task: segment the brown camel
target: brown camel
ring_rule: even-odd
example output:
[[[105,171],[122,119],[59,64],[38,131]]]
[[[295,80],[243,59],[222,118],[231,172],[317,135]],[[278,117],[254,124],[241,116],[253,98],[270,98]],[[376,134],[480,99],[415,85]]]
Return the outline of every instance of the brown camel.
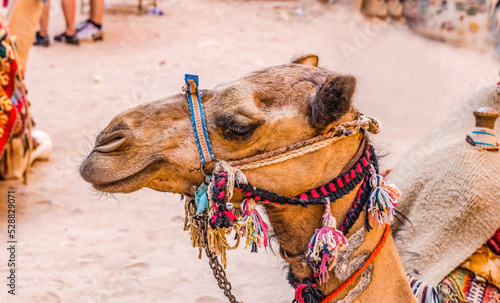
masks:
[[[340,123],[352,120],[358,115],[351,103],[357,80],[352,76],[336,74],[317,66],[318,56],[311,55],[297,59],[293,63],[267,68],[250,74],[240,79],[222,84],[211,90],[201,91],[209,135],[215,156],[220,159],[233,160],[255,155],[329,132]],[[147,187],[160,191],[176,193],[191,197],[204,178],[200,170],[200,159],[190,119],[188,104],[184,93],[141,105],[120,114],[97,136],[94,149],[81,166],[81,176],[99,191],[128,193]],[[292,197],[327,183],[340,173],[356,154],[365,134],[357,133],[316,151],[281,163],[245,171],[248,181],[253,185],[288,197]],[[330,302],[415,302],[390,234],[385,244],[366,274],[358,278]],[[320,226],[324,207],[320,205],[298,206],[279,206],[269,203],[265,208],[282,250],[287,257],[300,255],[306,252],[310,238]],[[356,270],[360,268],[359,256],[368,256],[374,249],[384,233],[384,228],[375,227],[370,233],[364,230],[364,211],[348,235],[350,247],[344,254],[340,254],[328,281],[317,286],[326,295],[332,293]],[[331,204],[332,213],[338,222],[342,222],[356,198],[358,188]],[[301,260],[289,260],[291,274],[298,280],[312,276],[311,268],[300,266]],[[236,190],[231,202],[242,201],[242,195]],[[207,163],[205,171],[213,170],[213,164]]]

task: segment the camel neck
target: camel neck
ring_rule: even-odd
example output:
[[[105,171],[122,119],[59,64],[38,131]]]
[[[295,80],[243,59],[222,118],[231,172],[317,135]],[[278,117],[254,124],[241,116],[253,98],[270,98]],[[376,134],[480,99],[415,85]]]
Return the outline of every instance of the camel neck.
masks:
[[[267,180],[264,186],[258,183],[263,179],[254,179],[258,182],[252,182],[254,178],[250,175],[249,179],[256,187],[262,187],[286,196],[295,196],[325,184],[340,174],[343,169],[357,153],[362,137],[358,136],[340,141],[333,146],[296,160],[289,164],[293,168],[287,171],[281,171],[279,178],[275,173],[274,180]],[[324,205],[311,205],[306,208],[299,206],[265,204],[271,223],[282,248],[290,255],[298,255],[307,250],[308,243],[315,230],[321,226],[321,219],[324,209]],[[332,205],[332,214],[338,222],[342,222],[351,209],[361,185],[358,185],[350,192],[335,201]]]
[[[331,302],[350,302],[359,297],[362,302],[394,302],[398,301],[415,302],[414,298],[400,263],[393,260],[399,260],[390,232],[384,233],[383,218],[378,217],[381,227],[374,219],[371,223],[372,231],[365,227],[368,212],[360,211],[358,219],[346,235],[349,243],[347,250],[338,252],[335,266],[327,271],[326,278],[320,283],[321,276],[317,278],[310,278],[315,276],[312,269],[302,256],[308,250],[310,239],[322,228],[322,216],[325,212],[325,205],[309,205],[305,208],[299,205],[276,205],[271,202],[264,205],[281,249],[288,256],[300,256],[289,261],[289,280],[296,289],[296,293],[300,298],[306,288],[308,294],[317,293],[316,300],[322,300],[325,295],[335,293],[336,297],[331,299]],[[257,179],[257,175],[252,175],[248,179],[251,183],[289,197],[293,197],[325,184],[341,173],[343,169],[357,153],[362,137],[360,136],[338,141],[324,149],[282,165],[269,180],[267,176]],[[368,185],[369,199],[365,199],[366,205],[372,207],[371,198],[378,199],[381,190],[393,190],[390,186],[384,185],[382,177],[373,174],[355,187],[352,191],[331,203],[331,213],[337,222],[342,222],[350,212],[363,186]],[[388,280],[398,284],[399,291],[395,294],[370,285],[380,285],[385,283],[373,268],[381,268],[392,275]],[[385,244],[379,249],[373,262],[362,269],[382,240]],[[396,193],[394,199],[399,198],[399,192],[395,189],[390,194]],[[376,293],[377,299],[373,301],[370,295]],[[259,169],[259,175],[262,176],[263,171]],[[376,158],[372,164],[376,166]],[[348,286],[343,286],[349,280]],[[358,276],[352,278],[357,272]],[[393,209],[387,209],[388,213]]]
[[[323,206],[311,205],[306,208],[299,209],[295,206],[265,205],[270,220],[280,244],[280,250],[291,256],[303,256],[308,247],[309,241],[317,228],[321,226],[321,215],[323,211]],[[317,172],[317,183],[310,186],[313,188],[323,185],[341,173],[345,173],[345,167],[350,166],[361,160],[359,153],[360,146],[364,144],[364,139],[360,138],[351,142],[340,142],[344,146],[333,146],[328,150],[323,151],[322,162]],[[357,182],[348,192],[331,204],[332,214],[339,223],[338,229],[353,212],[355,205],[366,188],[364,182]],[[365,238],[381,238],[378,231],[365,235],[364,228],[365,216],[361,206],[349,228],[353,227],[351,234],[362,235],[362,240],[358,235],[358,241],[353,241],[349,256],[364,242]],[[290,282],[293,283],[314,276],[312,271],[302,257],[288,259],[290,266]],[[331,275],[327,282],[316,286],[326,294],[329,294],[342,285],[344,281],[336,273]],[[343,158],[327,157],[329,156],[344,154]],[[302,191],[310,194],[311,190],[303,190]],[[348,257],[344,262],[350,263]],[[346,235],[349,229],[343,231]]]

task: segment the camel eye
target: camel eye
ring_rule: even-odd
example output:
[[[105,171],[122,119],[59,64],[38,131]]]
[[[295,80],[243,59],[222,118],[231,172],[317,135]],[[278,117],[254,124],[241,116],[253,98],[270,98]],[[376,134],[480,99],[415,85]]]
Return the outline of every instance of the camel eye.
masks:
[[[225,125],[223,133],[225,138],[228,140],[232,140],[243,141],[247,139],[248,139],[248,137],[252,135],[256,128],[256,126],[252,125],[241,125],[232,121],[231,122],[226,125]]]
[[[253,127],[251,126],[246,126],[236,125],[232,125],[234,126],[229,126],[228,129],[232,132],[237,135],[242,136],[249,134],[253,129]]]

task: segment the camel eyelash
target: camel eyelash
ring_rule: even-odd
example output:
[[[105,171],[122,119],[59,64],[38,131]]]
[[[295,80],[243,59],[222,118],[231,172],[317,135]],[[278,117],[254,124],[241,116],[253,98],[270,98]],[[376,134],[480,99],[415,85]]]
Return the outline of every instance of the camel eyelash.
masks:
[[[227,123],[224,123],[223,127],[223,131],[224,137],[228,140],[244,141],[245,140],[254,132],[257,127],[256,125],[242,125],[237,123],[233,121],[227,121]]]
[[[244,135],[254,129],[254,127],[252,126],[244,126],[236,124],[230,124],[229,126],[228,124],[228,129],[236,134],[240,135]]]

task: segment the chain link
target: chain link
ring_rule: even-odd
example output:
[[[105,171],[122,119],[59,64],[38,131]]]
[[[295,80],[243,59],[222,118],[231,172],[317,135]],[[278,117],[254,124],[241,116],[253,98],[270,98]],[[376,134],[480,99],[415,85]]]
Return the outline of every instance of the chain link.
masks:
[[[221,265],[215,252],[210,251],[208,241],[207,229],[208,227],[208,221],[202,216],[194,216],[193,220],[199,229],[200,235],[202,238],[202,244],[209,261],[209,265],[213,272],[215,278],[220,289],[222,289],[225,295],[231,303],[244,303],[242,302],[238,302],[235,297],[231,292],[232,288],[231,283],[227,279],[225,271],[222,265]]]

